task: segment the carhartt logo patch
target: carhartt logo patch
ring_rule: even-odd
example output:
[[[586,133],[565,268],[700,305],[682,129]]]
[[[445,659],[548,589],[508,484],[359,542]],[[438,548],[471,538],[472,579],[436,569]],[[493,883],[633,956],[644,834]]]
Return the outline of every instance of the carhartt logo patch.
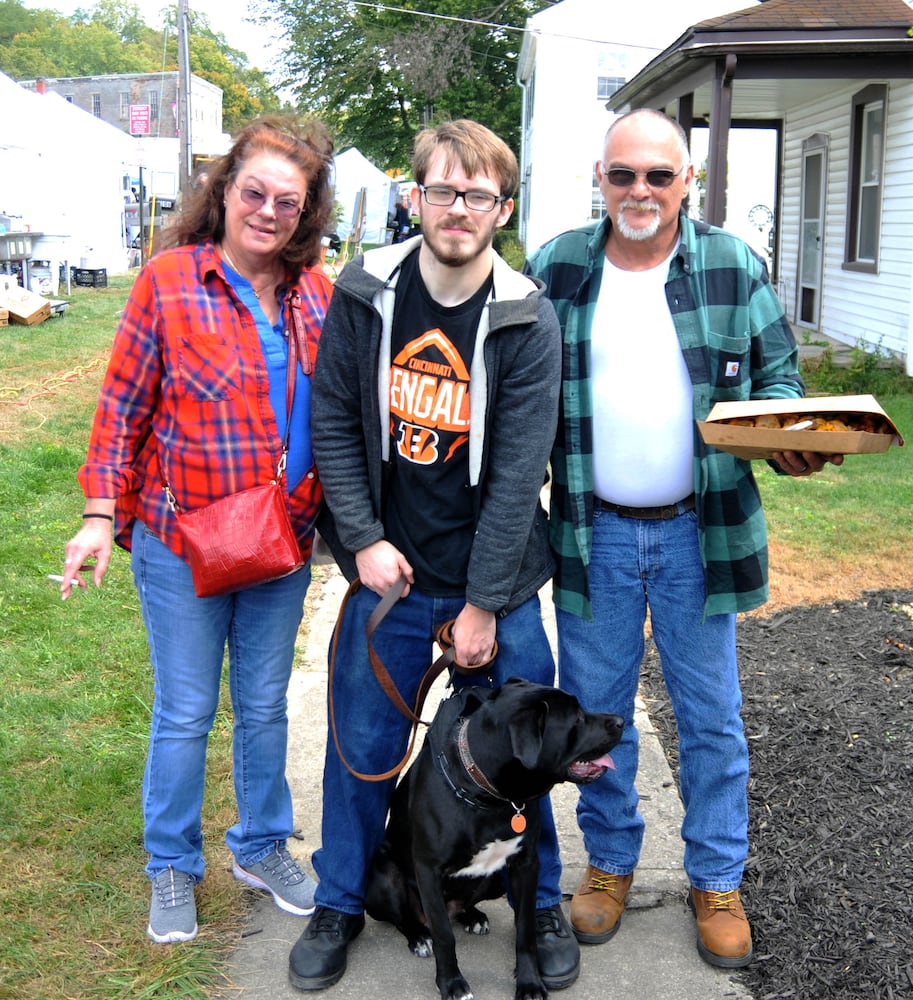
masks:
[[[730,361],[726,363],[725,374],[727,378],[732,378],[738,375],[740,368],[740,362],[736,361]]]

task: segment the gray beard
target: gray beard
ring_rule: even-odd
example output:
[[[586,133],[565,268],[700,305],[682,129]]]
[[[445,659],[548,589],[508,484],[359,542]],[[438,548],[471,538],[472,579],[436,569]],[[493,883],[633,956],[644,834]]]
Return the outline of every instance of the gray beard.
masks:
[[[660,223],[660,210],[649,209],[654,213],[650,224],[646,227],[640,227],[636,228],[629,225],[624,218],[625,209],[634,207],[630,202],[623,202],[618,211],[615,221],[616,228],[623,237],[629,240],[640,242],[654,238],[658,231]],[[634,211],[644,211],[635,207]]]

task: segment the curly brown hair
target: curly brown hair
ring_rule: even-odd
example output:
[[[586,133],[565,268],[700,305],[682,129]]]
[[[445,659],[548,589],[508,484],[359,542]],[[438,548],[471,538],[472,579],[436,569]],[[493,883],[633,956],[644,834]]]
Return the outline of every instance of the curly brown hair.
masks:
[[[334,144],[328,129],[314,117],[299,118],[291,115],[267,115],[254,120],[237,134],[228,153],[206,165],[197,185],[186,195],[177,222],[162,233],[159,247],[170,247],[195,244],[211,238],[217,244],[224,236],[224,200],[226,188],[235,180],[247,159],[253,154],[267,153],[284,158],[299,168],[308,179],[306,205],[294,234],[279,254],[279,258],[290,271],[315,264],[320,260],[321,241],[326,234],[333,214],[333,192],[330,181]]]

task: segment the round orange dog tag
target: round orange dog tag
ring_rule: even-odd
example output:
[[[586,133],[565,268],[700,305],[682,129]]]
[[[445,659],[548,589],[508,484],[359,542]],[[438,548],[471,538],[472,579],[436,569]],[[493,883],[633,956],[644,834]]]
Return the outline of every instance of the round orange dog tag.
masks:
[[[527,823],[524,815],[518,812],[512,817],[510,825],[513,831],[518,834],[522,834],[526,829]]]

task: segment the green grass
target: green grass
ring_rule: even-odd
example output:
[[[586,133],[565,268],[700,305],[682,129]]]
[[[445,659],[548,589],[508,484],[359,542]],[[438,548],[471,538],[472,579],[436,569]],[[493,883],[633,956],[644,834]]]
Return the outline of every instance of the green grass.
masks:
[[[161,948],[145,939],[149,887],[144,877],[140,793],[148,727],[151,681],[145,637],[126,554],[117,549],[104,585],[63,602],[46,574],[59,572],[65,543],[78,527],[83,501],[74,476],[83,458],[107,353],[131,280],[113,277],[107,289],[74,289],[68,313],[31,328],[9,326],[0,333],[0,788],[0,1000],[191,998],[210,997],[219,983],[247,902],[228,872],[230,858],[221,838],[234,810],[230,779],[230,714],[224,700],[210,743],[204,825],[209,872],[198,892],[200,935],[194,943]],[[892,448],[883,455],[848,457],[844,465],[803,481],[776,476],[761,462],[755,463],[773,536],[785,544],[795,559],[813,566],[835,555],[857,563],[891,556],[902,563],[913,546],[913,467],[909,449]],[[913,435],[911,380],[891,373],[875,395],[905,434]],[[839,373],[826,371],[827,383],[808,378],[810,390],[854,392],[869,390],[831,387]]]
[[[34,327],[8,326],[0,336],[0,730],[0,1000],[46,1000],[51,997],[110,998],[208,997],[224,966],[226,943],[233,941],[245,898],[227,872],[230,858],[221,840],[233,803],[230,779],[230,718],[223,702],[211,743],[205,820],[210,871],[199,893],[201,936],[191,945],[162,948],[145,939],[149,887],[144,876],[140,790],[147,742],[151,679],[144,631],[127,555],[118,549],[102,588],[76,593],[65,603],[46,574],[60,572],[65,543],[78,527],[83,501],[75,477],[82,460],[109,347],[131,280],[113,277],[107,289],[74,289],[68,312]]]
[[[913,465],[910,445],[900,448],[892,445],[887,452],[869,455],[848,455],[841,466],[828,465],[816,476],[799,479],[778,475],[763,462],[754,462],[754,468],[764,502],[771,537],[796,549],[804,558],[828,560],[837,557],[846,561],[867,560],[878,552],[906,559],[913,546]],[[902,392],[878,396],[878,400],[906,439],[913,433],[913,394],[901,383]]]

